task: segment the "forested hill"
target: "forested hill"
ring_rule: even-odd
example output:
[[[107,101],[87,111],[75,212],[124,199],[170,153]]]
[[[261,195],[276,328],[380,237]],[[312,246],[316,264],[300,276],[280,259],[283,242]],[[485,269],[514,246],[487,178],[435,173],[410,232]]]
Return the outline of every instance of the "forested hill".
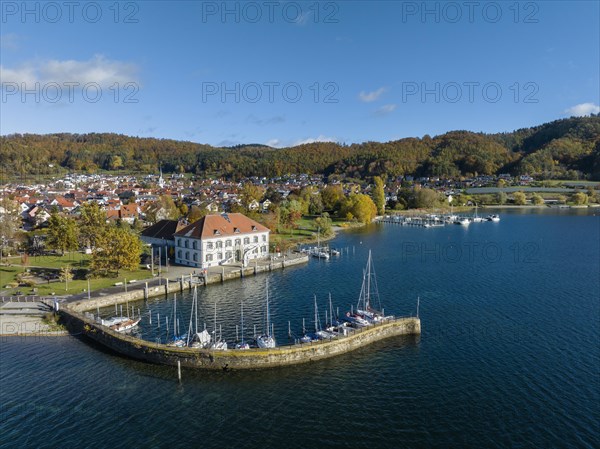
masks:
[[[369,178],[375,175],[453,176],[497,173],[527,174],[549,178],[577,178],[600,179],[600,114],[591,117],[569,118],[509,133],[489,134],[455,131],[434,137],[410,138],[387,142],[365,142],[360,144],[314,143],[289,148],[277,149],[262,145],[242,145],[230,148],[219,148],[196,143],[163,139],[131,137],[114,134],[52,134],[48,135],[18,134],[0,137],[0,165],[3,169],[3,174],[36,175],[55,173],[58,166],[81,172],[91,173],[100,170],[129,170],[133,172],[156,173],[160,164],[164,172],[190,172],[236,178],[250,176],[276,176],[289,173],[318,173],[354,178]]]

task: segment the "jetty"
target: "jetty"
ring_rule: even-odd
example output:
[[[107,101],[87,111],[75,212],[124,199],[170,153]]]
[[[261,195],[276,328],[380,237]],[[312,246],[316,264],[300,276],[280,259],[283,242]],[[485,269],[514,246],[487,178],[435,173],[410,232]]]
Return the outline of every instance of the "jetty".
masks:
[[[169,346],[165,344],[154,343],[117,332],[96,322],[91,314],[80,313],[64,306],[60,311],[63,321],[71,332],[82,334],[109,349],[124,356],[138,360],[155,364],[212,370],[253,370],[280,367],[306,363],[328,358],[343,354],[387,338],[403,335],[419,335],[422,331],[419,317],[410,317],[394,318],[362,328],[352,329],[349,335],[302,344],[296,344],[266,349],[260,348],[252,348],[244,350],[228,350],[228,351]]]

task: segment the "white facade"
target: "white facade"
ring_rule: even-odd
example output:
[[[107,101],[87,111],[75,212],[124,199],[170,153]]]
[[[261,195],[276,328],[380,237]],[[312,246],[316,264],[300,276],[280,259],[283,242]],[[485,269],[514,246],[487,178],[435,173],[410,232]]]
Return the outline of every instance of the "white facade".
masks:
[[[209,238],[188,237],[181,235],[175,235],[175,260],[177,264],[185,265],[204,269],[228,263],[242,262],[245,266],[250,260],[267,257],[269,253],[269,232],[256,231],[252,233],[239,233],[231,235],[215,235]]]

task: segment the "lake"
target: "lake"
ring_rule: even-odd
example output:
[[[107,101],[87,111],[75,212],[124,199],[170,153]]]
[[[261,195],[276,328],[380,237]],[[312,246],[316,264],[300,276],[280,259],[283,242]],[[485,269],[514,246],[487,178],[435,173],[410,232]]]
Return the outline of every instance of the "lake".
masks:
[[[198,289],[200,325],[212,332],[216,305],[217,325],[227,340],[234,341],[243,301],[247,339],[264,323],[266,279],[269,283],[270,312],[279,344],[288,343],[288,321],[295,335],[301,332],[303,317],[307,327],[314,327],[314,294],[319,304],[319,319],[324,321],[330,292],[334,309],[346,310],[358,301],[364,265],[371,249],[382,303],[387,315],[415,315],[419,297],[422,336],[390,339],[342,356],[302,366],[254,372],[204,372],[184,369],[182,383],[178,383],[176,368],[150,365],[120,357],[81,337],[4,338],[0,347],[1,448],[108,447],[326,447],[380,448],[516,447],[521,448],[559,447],[598,448],[600,413],[599,375],[600,371],[600,217],[587,210],[535,210],[501,210],[501,221],[426,229],[383,224],[341,233],[330,245],[344,249],[342,256],[327,261],[311,260],[308,265]],[[172,335],[174,297],[130,304],[142,314],[140,337],[163,342]],[[189,291],[177,298],[179,325],[185,332],[190,323],[191,297]],[[109,308],[100,311],[105,317],[115,312]],[[166,332],[166,316],[170,321],[170,331]]]

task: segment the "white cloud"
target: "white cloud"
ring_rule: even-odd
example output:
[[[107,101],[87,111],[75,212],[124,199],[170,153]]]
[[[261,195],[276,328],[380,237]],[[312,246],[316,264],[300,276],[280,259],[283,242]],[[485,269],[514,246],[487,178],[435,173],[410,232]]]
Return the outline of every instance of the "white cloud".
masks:
[[[292,144],[292,146],[296,146],[306,144],[318,142],[336,142],[337,140],[336,138],[332,137],[327,137],[323,135],[319,135],[318,137],[314,138],[308,138],[303,140],[299,140]]]
[[[396,104],[387,104],[382,106],[375,111],[375,115],[380,116],[388,115],[389,114],[396,110],[397,106]]]
[[[107,59],[101,55],[96,55],[92,58],[84,61],[72,60],[50,60],[26,63],[17,68],[11,68],[0,66],[0,79],[4,82],[26,83],[28,87],[36,82],[43,84],[52,82],[60,84],[69,83],[78,83],[82,85],[93,82],[98,84],[103,88],[107,88],[118,82],[121,86],[130,82],[138,83],[137,76],[138,70],[136,64]]]
[[[279,148],[282,146],[282,142],[278,139],[271,139],[264,144],[267,145],[267,146],[275,148]]]
[[[387,91],[386,87],[382,87],[372,92],[367,92],[361,91],[359,94],[359,99],[364,102],[372,102],[377,100],[383,93]]]
[[[593,103],[582,103],[569,108],[564,111],[567,115],[580,117],[589,115],[593,113],[596,114],[600,113],[600,106]]]

